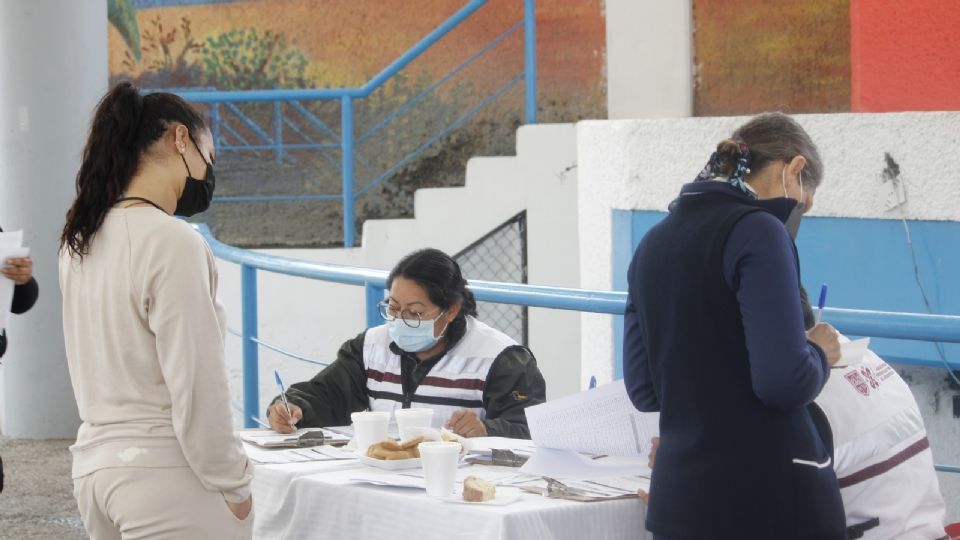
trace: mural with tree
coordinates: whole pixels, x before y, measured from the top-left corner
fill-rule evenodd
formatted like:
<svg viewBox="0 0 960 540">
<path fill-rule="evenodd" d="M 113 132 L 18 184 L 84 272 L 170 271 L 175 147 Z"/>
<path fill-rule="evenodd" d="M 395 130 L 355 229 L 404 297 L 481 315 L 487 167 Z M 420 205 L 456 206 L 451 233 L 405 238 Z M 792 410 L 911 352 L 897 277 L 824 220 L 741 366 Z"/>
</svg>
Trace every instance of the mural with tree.
<svg viewBox="0 0 960 540">
<path fill-rule="evenodd" d="M 462 6 L 466 0 L 407 0 L 402 5 L 371 0 L 287 0 L 283 2 L 195 0 L 108 0 L 111 80 L 128 79 L 144 89 L 203 88 L 222 90 L 355 87 L 363 84 Z M 492 0 L 483 9 L 368 97 L 355 102 L 355 134 L 358 138 L 389 118 L 389 122 L 364 138 L 356 149 L 356 187 L 359 191 L 455 122 L 523 70 L 522 29 L 477 61 L 446 79 L 460 64 L 522 19 L 522 1 Z M 244 103 L 219 108 L 221 144 L 218 195 L 324 195 L 341 193 L 340 149 L 288 149 L 279 164 L 269 147 L 279 121 L 284 143 L 338 144 L 341 105 L 335 101 L 304 101 L 281 105 L 281 121 L 272 102 Z M 542 121 L 568 121 L 606 116 L 602 62 L 603 32 L 601 1 L 538 0 Z M 521 83 L 494 101 L 470 122 L 440 138 L 357 201 L 358 222 L 371 218 L 410 216 L 414 191 L 419 188 L 462 184 L 467 159 L 475 155 L 512 155 L 515 131 L 522 115 L 523 87 Z M 204 217 L 223 239 L 242 245 L 326 245 L 342 240 L 339 203 L 316 201 L 308 203 L 216 204 Z M 417 103 L 395 116 L 397 110 L 416 97 Z M 570 41 L 571 31 L 583 39 Z M 331 129 L 318 129 L 316 120 Z M 240 151 L 241 146 L 261 148 Z"/>
</svg>

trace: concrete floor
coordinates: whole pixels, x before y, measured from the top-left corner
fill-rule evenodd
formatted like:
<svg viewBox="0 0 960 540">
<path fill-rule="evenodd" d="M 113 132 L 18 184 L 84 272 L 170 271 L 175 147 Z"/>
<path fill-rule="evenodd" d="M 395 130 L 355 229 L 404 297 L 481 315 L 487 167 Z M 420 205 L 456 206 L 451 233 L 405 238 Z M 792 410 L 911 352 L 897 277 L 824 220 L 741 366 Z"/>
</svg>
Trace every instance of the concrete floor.
<svg viewBox="0 0 960 540">
<path fill-rule="evenodd" d="M 0 437 L 0 453 L 4 463 L 5 483 L 4 490 L 0 495 L 0 540 L 70 540 L 87 538 L 72 494 L 71 457 L 67 447 L 74 441 L 68 440 L 14 440 Z"/>
</svg>

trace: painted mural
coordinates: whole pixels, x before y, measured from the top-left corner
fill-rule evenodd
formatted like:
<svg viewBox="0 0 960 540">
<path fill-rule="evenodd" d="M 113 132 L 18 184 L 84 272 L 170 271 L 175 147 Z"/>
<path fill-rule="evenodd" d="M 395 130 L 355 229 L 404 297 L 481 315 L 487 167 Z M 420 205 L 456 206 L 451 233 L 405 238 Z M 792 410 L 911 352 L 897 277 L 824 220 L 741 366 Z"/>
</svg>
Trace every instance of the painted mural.
<svg viewBox="0 0 960 540">
<path fill-rule="evenodd" d="M 129 78 L 153 87 L 213 86 L 223 89 L 286 87 L 334 87 L 359 85 L 380 71 L 430 31 L 464 5 L 466 0 L 409 0 L 389 2 L 369 0 L 108 0 L 111 29 L 109 35 L 109 66 L 112 79 Z M 605 39 L 602 0 L 540 0 L 537 4 L 539 79 L 544 121 L 564 121 L 605 116 L 604 45 Z M 515 0 L 494 0 L 411 66 L 409 78 L 440 78 L 522 18 L 522 2 Z M 494 84 L 503 76 L 513 76 L 522 66 L 518 40 L 508 50 L 485 63 L 471 80 L 474 85 Z"/>
<path fill-rule="evenodd" d="M 225 0 L 108 0 L 109 71 L 113 82 L 126 78 L 145 88 L 211 88 L 219 90 L 356 87 L 368 81 L 468 2 L 464 0 Z M 358 224 L 368 218 L 409 217 L 416 188 L 463 184 L 466 161 L 474 155 L 513 155 L 516 130 L 523 118 L 523 83 L 506 86 L 523 71 L 523 27 L 498 41 L 524 17 L 522 0 L 492 0 L 365 100 L 357 101 L 355 115 L 357 136 L 377 126 L 409 100 L 425 91 L 426 96 L 357 147 L 357 191 L 400 162 L 404 164 L 357 202 Z M 541 0 L 537 1 L 538 113 L 540 122 L 566 122 L 606 116 L 603 0 Z M 222 239 L 241 245 L 333 245 L 342 239 L 339 202 L 287 202 L 256 205 L 217 203 L 205 217 Z M 289 151 L 276 164 L 269 151 L 220 153 L 226 179 L 217 186 L 221 196 L 276 195 L 321 195 L 341 193 L 339 149 L 319 151 Z M 238 104 L 250 122 L 232 120 L 222 136 L 232 144 L 265 138 L 250 130 L 251 123 L 272 135 L 272 104 Z M 304 108 L 335 131 L 340 131 L 338 102 L 303 102 Z M 284 141 L 313 129 L 298 118 L 284 118 Z M 481 104 L 487 104 L 476 117 L 446 134 L 444 129 Z M 441 134 L 417 159 L 403 162 L 404 156 Z M 317 143 L 335 143 L 336 139 L 315 131 L 307 134 Z M 490 51 L 463 68 L 463 62 L 488 47 Z"/>
<path fill-rule="evenodd" d="M 750 114 L 770 110 L 780 110 L 791 113 L 821 113 L 850 111 L 851 75 L 850 0 L 806 0 L 802 2 L 771 2 L 767 0 L 693 0 L 695 74 L 694 113 L 699 116 Z"/>
</svg>

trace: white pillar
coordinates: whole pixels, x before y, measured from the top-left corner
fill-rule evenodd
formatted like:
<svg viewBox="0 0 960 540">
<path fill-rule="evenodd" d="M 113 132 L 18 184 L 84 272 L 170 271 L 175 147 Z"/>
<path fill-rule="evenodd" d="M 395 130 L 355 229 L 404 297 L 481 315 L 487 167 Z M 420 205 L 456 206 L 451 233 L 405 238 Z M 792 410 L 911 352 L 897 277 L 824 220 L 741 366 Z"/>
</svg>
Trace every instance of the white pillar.
<svg viewBox="0 0 960 540">
<path fill-rule="evenodd" d="M 693 38 L 691 0 L 606 0 L 608 115 L 609 119 L 685 117 L 693 114 L 693 62 L 692 42 Z"/>
<path fill-rule="evenodd" d="M 107 20 L 105 0 L 1 0 L 0 5 L 0 225 L 6 230 L 24 229 L 25 242 L 30 246 L 40 290 L 39 300 L 29 313 L 13 317 L 8 329 L 9 346 L 0 371 L 0 427 L 6 435 L 18 438 L 75 437 L 79 421 L 65 358 L 57 264 L 58 241 L 65 214 L 74 194 L 74 181 L 93 108 L 107 86 Z"/>
</svg>

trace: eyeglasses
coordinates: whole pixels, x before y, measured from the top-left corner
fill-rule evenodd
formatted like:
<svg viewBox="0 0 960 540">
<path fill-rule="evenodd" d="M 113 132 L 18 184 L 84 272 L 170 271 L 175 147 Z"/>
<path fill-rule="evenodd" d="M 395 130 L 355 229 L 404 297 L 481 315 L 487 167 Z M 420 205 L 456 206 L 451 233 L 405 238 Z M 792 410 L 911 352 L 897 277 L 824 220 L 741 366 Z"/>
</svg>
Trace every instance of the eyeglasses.
<svg viewBox="0 0 960 540">
<path fill-rule="evenodd" d="M 387 301 L 382 301 L 376 305 L 381 317 L 386 321 L 393 321 L 399 318 L 408 326 L 412 328 L 417 328 L 421 326 L 422 319 L 428 314 L 413 312 L 405 309 L 401 310 L 397 307 L 392 305 Z M 443 313 L 443 310 L 439 310 L 438 316 Z"/>
</svg>

